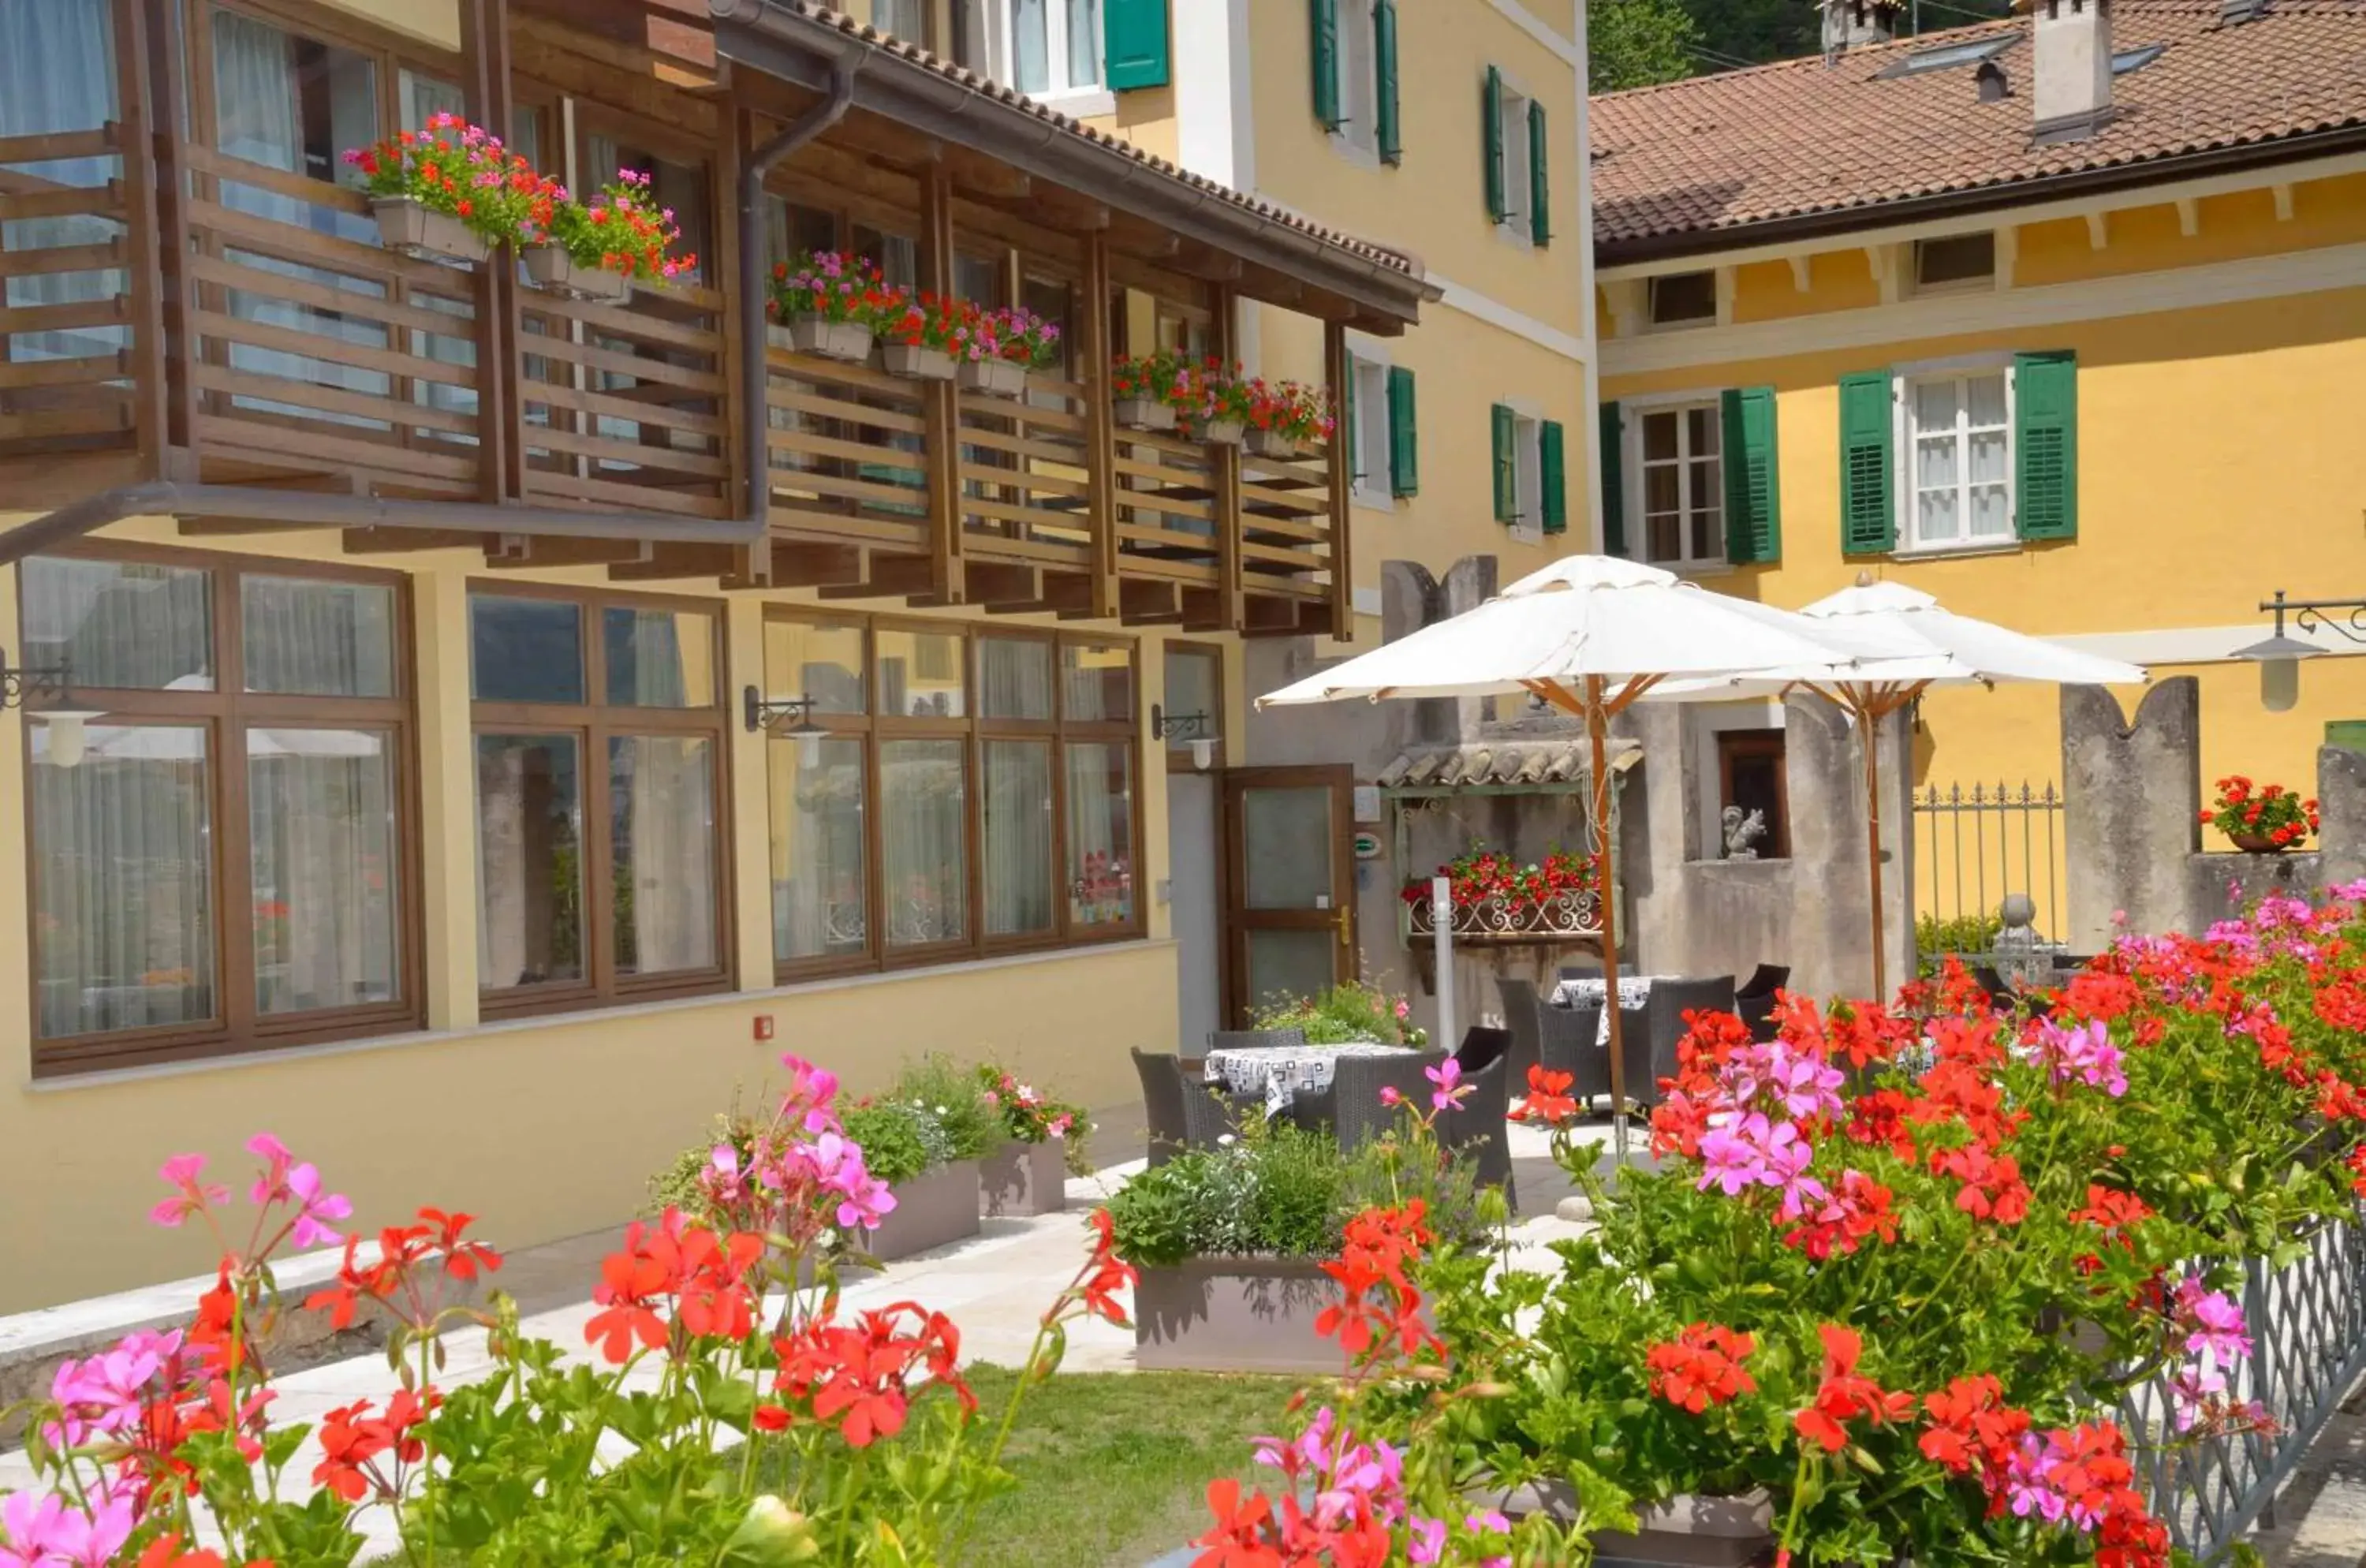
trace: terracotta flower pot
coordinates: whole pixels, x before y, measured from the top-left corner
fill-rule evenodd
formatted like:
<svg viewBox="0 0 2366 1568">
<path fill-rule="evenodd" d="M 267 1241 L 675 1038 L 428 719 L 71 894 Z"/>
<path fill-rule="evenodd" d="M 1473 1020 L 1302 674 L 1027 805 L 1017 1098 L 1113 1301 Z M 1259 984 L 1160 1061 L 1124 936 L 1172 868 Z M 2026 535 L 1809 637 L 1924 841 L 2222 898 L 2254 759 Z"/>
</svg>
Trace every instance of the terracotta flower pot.
<svg viewBox="0 0 2366 1568">
<path fill-rule="evenodd" d="M 567 251 L 556 245 L 534 245 L 525 247 L 522 254 L 527 282 L 540 291 L 565 298 L 613 304 L 624 302 L 630 296 L 632 282 L 623 275 L 578 263 Z"/>
<path fill-rule="evenodd" d="M 1245 426 L 1239 421 L 1211 421 L 1202 428 L 1202 440 L 1209 444 L 1238 446 L 1242 444 L 1245 432 Z"/>
<path fill-rule="evenodd" d="M 1147 432 L 1171 432 L 1177 427 L 1177 412 L 1172 406 L 1148 399 L 1124 398 L 1114 400 L 1113 416 L 1117 423 L 1130 429 Z"/>
<path fill-rule="evenodd" d="M 990 395 L 1015 399 L 1024 395 L 1028 387 L 1028 372 L 1025 367 L 1013 360 L 993 358 L 963 362 L 958 367 L 958 380 L 964 389 Z"/>
<path fill-rule="evenodd" d="M 907 378 L 941 381 L 953 379 L 956 363 L 949 352 L 921 345 L 890 343 L 883 346 L 883 367 L 888 374 Z"/>
<path fill-rule="evenodd" d="M 794 352 L 848 363 L 863 363 L 870 357 L 874 338 L 872 329 L 862 322 L 833 321 L 811 312 L 791 316 L 786 328 L 790 344 Z"/>
<path fill-rule="evenodd" d="M 471 263 L 486 261 L 491 253 L 491 243 L 454 216 L 430 209 L 411 197 L 378 197 L 370 202 L 384 247 L 417 257 L 440 257 Z"/>
<path fill-rule="evenodd" d="M 2289 844 L 2276 841 L 2266 834 L 2247 833 L 2229 833 L 2230 840 L 2242 852 L 2257 854 L 2282 854 L 2287 851 Z"/>
<path fill-rule="evenodd" d="M 1307 455 L 1298 442 L 1278 432 L 1262 429 L 1250 429 L 1246 435 L 1247 447 L 1254 455 L 1279 460 L 1300 460 Z"/>
<path fill-rule="evenodd" d="M 1009 1139 L 980 1163 L 982 1214 L 993 1218 L 1057 1213 L 1065 1211 L 1065 1145 L 1057 1139 L 1031 1145 Z"/>
</svg>

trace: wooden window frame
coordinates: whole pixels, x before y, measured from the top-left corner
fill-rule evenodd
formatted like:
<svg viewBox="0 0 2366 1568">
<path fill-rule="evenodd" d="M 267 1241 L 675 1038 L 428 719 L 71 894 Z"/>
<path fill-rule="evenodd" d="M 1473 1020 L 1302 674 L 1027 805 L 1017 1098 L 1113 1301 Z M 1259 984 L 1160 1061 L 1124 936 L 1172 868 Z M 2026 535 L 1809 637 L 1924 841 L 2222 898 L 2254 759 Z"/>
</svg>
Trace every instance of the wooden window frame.
<svg viewBox="0 0 2366 1568">
<path fill-rule="evenodd" d="M 1024 953 L 1098 946 L 1141 938 L 1147 931 L 1142 871 L 1145 828 L 1143 807 L 1145 726 L 1139 638 L 1114 634 L 999 626 L 890 614 L 843 613 L 798 605 L 770 605 L 764 622 L 860 630 L 866 709 L 862 715 L 815 711 L 811 721 L 839 739 L 860 739 L 863 744 L 865 942 L 862 953 L 774 960 L 775 982 L 784 986 L 854 974 L 881 973 Z M 963 744 L 966 935 L 958 941 L 891 946 L 884 919 L 884 811 L 881 747 L 896 739 L 959 739 Z M 1046 931 L 994 937 L 985 933 L 984 745 L 997 739 L 1037 739 L 1051 744 L 1053 924 Z M 1129 749 L 1131 801 L 1128 852 L 1134 884 L 1132 919 L 1124 922 L 1080 926 L 1071 919 L 1066 773 L 1070 742 L 1121 744 Z M 944 718 L 883 713 L 878 671 L 879 633 L 901 630 L 961 637 L 964 715 Z M 985 639 L 1039 642 L 1050 650 L 1053 715 L 1048 720 L 985 716 L 978 649 Z M 1062 649 L 1070 647 L 1121 647 L 1127 651 L 1132 712 L 1124 721 L 1071 719 L 1066 716 Z M 770 776 L 772 740 L 761 737 Z M 768 666 L 763 691 L 775 690 Z"/>
<path fill-rule="evenodd" d="M 736 948 L 728 683 L 723 609 L 719 602 L 686 597 L 588 590 L 479 577 L 468 581 L 470 667 L 469 758 L 471 801 L 476 801 L 479 738 L 485 735 L 569 735 L 579 742 L 580 837 L 579 845 L 584 975 L 579 979 L 492 987 L 478 974 L 480 1015 L 489 1020 L 589 1010 L 726 990 L 732 983 Z M 613 883 L 614 858 L 607 746 L 611 739 L 646 735 L 708 739 L 712 742 L 715 950 L 714 964 L 700 969 L 620 977 L 616 972 Z M 479 596 L 573 604 L 581 613 L 582 704 L 485 701 L 475 697 L 473 604 Z M 709 625 L 715 699 L 709 707 L 633 706 L 606 701 L 604 609 L 655 609 L 700 615 Z M 484 890 L 476 888 L 479 921 Z"/>
<path fill-rule="evenodd" d="M 205 725 L 217 1018 L 200 1024 L 174 1024 L 44 1039 L 39 1034 L 39 920 L 31 936 L 28 1010 L 35 1078 L 253 1053 L 400 1032 L 424 1026 L 425 993 L 418 715 L 413 677 L 415 642 L 408 580 L 400 573 L 286 558 L 83 540 L 41 552 L 51 558 L 156 565 L 207 573 L 215 690 L 199 692 L 76 685 L 68 698 L 28 702 L 28 719 L 54 709 L 102 711 L 105 723 Z M 253 930 L 230 916 L 253 905 L 246 733 L 272 722 L 310 728 L 372 728 L 391 732 L 398 952 L 395 1000 L 272 1016 L 257 1010 Z M 392 696 L 376 698 L 245 693 L 242 577 L 308 578 L 389 589 L 393 598 Z M 28 908 L 40 909 L 39 856 L 27 855 Z M 24 749 L 22 806 L 29 830 L 33 761 L 29 741 Z"/>
<path fill-rule="evenodd" d="M 1177 653 L 1208 656 L 1215 661 L 1216 710 L 1211 714 L 1213 738 L 1217 743 L 1218 765 L 1204 772 L 1211 774 L 1220 769 L 1226 755 L 1225 696 L 1226 687 L 1225 651 L 1222 644 L 1192 639 L 1170 638 L 1162 645 L 1161 658 Z M 1164 753 L 1167 773 L 1200 773 L 1203 772 L 1194 765 L 1188 742 L 1179 747 L 1169 746 L 1159 737 L 1150 737 L 1148 740 Z M 1171 716 L 1175 700 L 1170 690 L 1164 705 Z"/>
</svg>

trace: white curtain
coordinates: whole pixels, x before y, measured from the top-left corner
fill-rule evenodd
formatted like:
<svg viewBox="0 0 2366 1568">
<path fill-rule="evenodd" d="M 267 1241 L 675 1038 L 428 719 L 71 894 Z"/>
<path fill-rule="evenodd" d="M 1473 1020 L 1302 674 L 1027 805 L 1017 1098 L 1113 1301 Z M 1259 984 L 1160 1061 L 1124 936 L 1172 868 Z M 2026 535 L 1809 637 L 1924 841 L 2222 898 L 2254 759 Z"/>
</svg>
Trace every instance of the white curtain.
<svg viewBox="0 0 2366 1568">
<path fill-rule="evenodd" d="M 613 919 L 617 971 L 626 976 L 710 968 L 717 962 L 713 742 L 705 738 L 633 736 L 610 739 L 611 812 L 614 822 Z"/>
<path fill-rule="evenodd" d="M 775 958 L 782 961 L 863 953 L 867 946 L 864 822 L 863 741 L 859 737 L 812 741 L 776 739 L 768 742 Z"/>
<path fill-rule="evenodd" d="M 397 994 L 399 868 L 395 853 L 393 746 L 385 732 L 289 728 L 249 728 L 247 737 L 257 1011 L 273 1014 L 392 1001 Z"/>
<path fill-rule="evenodd" d="M 394 608 L 391 591 L 376 585 L 246 574 L 240 581 L 244 685 L 250 692 L 337 696 L 387 697 L 394 695 Z"/>
<path fill-rule="evenodd" d="M 25 660 L 29 665 L 68 665 L 76 688 L 213 691 L 209 580 L 205 571 L 154 564 L 34 557 L 23 563 Z"/>
<path fill-rule="evenodd" d="M 1053 812 L 1051 745 L 1048 740 L 988 740 L 984 743 L 984 876 L 985 931 L 989 936 L 1008 936 L 1049 931 L 1053 922 Z"/>
<path fill-rule="evenodd" d="M 903 946 L 962 940 L 967 936 L 964 743 L 959 740 L 892 740 L 880 743 L 884 878 L 889 945 Z"/>
<path fill-rule="evenodd" d="M 118 110 L 109 0 L 0 0 L 0 139 L 96 130 L 115 118 Z M 109 269 L 6 278 L 0 303 L 17 308 L 108 299 L 125 288 L 121 271 Z M 0 336 L 0 359 L 22 361 L 105 355 L 128 345 L 126 327 L 95 325 Z M 0 252 L 25 252 L 105 243 L 123 231 L 118 222 L 91 215 L 0 222 Z M 95 157 L 0 166 L 0 191 L 59 186 L 99 186 L 120 173 L 118 158 Z"/>
<path fill-rule="evenodd" d="M 478 736 L 478 882 L 479 893 L 479 985 L 490 989 L 584 977 L 581 939 L 581 807 L 578 744 L 570 736 Z"/>
<path fill-rule="evenodd" d="M 1124 924 L 1133 917 L 1132 849 L 1131 748 L 1121 744 L 1070 742 L 1066 754 L 1070 919 L 1076 925 Z"/>
</svg>

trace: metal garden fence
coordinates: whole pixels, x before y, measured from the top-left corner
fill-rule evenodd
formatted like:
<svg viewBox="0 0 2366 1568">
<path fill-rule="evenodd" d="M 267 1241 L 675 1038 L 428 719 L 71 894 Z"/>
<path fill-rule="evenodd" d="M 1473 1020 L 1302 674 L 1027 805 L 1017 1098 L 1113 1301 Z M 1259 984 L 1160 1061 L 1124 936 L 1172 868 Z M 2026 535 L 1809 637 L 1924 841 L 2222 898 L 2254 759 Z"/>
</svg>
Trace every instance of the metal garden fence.
<svg viewBox="0 0 2366 1568">
<path fill-rule="evenodd" d="M 1916 792 L 1912 799 L 1914 875 L 1918 920 L 1941 924 L 1957 933 L 1991 937 L 1999 922 L 1999 903 L 2009 894 L 2026 894 L 2034 903 L 2034 922 L 2040 937 L 2059 942 L 2063 932 L 2063 796 L 2056 784 L 2024 782 L 2016 786 L 2005 783 L 1933 785 Z"/>
</svg>

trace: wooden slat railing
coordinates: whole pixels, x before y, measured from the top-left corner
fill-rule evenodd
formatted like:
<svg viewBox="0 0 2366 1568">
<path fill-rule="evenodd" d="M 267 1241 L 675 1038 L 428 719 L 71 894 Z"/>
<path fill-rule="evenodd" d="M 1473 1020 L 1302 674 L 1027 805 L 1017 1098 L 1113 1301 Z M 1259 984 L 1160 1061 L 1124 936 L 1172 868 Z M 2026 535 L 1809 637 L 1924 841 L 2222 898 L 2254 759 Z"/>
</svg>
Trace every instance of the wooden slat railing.
<svg viewBox="0 0 2366 1568">
<path fill-rule="evenodd" d="M 776 344 L 768 353 L 771 474 L 770 514 L 775 532 L 797 538 L 920 551 L 929 546 L 929 504 L 920 386 L 870 367 L 796 354 Z"/>
<path fill-rule="evenodd" d="M 1315 575 L 1330 571 L 1333 528 L 1330 491 L 1330 451 L 1326 446 L 1293 461 L 1265 457 L 1245 450 L 1240 460 L 1240 566 L 1246 591 L 1278 592 L 1303 598 L 1324 598 L 1330 591 Z"/>
<path fill-rule="evenodd" d="M 729 464 L 725 444 L 727 408 L 722 296 L 701 286 L 675 283 L 640 288 L 620 304 L 577 300 L 521 289 L 522 408 L 526 499 L 713 518 L 726 516 L 731 505 Z"/>
<path fill-rule="evenodd" d="M 964 532 L 963 551 L 970 558 L 1083 570 L 1090 561 L 1089 479 L 1083 385 L 1037 376 L 1021 400 L 963 392 L 957 400 L 961 442 L 959 517 Z"/>
<path fill-rule="evenodd" d="M 32 450 L 84 450 L 132 446 L 137 440 L 127 256 L 127 198 L 121 171 L 119 127 L 89 131 L 0 139 L 0 457 Z M 107 175 L 102 184 L 61 184 L 58 165 L 88 161 Z"/>
<path fill-rule="evenodd" d="M 196 391 L 195 444 L 203 458 L 242 460 L 268 468 L 342 470 L 398 493 L 470 495 L 479 485 L 473 269 L 405 257 L 379 247 L 366 197 L 357 192 L 191 145 L 185 150 L 199 193 L 190 205 L 189 319 L 194 353 L 186 367 Z"/>
</svg>

